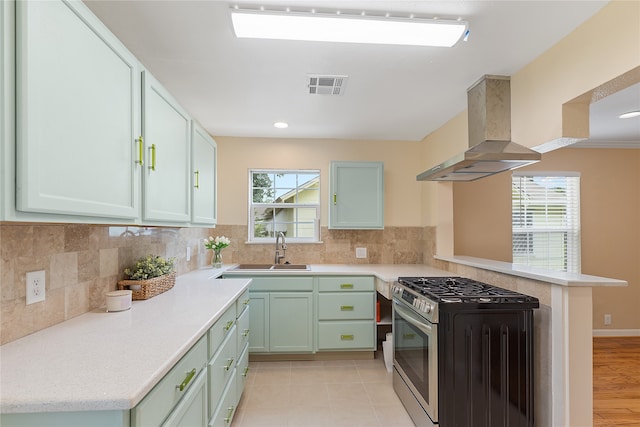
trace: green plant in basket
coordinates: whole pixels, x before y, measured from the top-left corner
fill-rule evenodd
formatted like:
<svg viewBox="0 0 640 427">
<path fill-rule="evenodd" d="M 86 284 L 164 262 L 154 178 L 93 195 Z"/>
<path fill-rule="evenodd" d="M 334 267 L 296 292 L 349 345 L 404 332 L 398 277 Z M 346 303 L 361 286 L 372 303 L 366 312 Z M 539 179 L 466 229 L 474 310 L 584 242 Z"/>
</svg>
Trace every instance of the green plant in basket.
<svg viewBox="0 0 640 427">
<path fill-rule="evenodd" d="M 149 255 L 138 260 L 132 268 L 128 268 L 124 270 L 124 274 L 131 280 L 145 280 L 165 275 L 174 271 L 175 258 L 171 258 L 165 259 L 156 255 Z"/>
</svg>

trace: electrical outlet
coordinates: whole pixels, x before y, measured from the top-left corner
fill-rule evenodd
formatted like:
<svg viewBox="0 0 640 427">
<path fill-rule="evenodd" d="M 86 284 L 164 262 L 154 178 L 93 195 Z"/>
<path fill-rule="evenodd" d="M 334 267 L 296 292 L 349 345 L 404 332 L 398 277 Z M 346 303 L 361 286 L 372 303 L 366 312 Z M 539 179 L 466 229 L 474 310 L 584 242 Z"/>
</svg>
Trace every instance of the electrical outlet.
<svg viewBox="0 0 640 427">
<path fill-rule="evenodd" d="M 191 257 L 191 247 L 189 246 L 187 247 L 186 248 L 186 260 L 187 262 L 190 261 Z"/>
<path fill-rule="evenodd" d="M 605 314 L 604 317 L 604 324 L 607 325 L 611 325 L 612 321 L 612 317 L 611 314 Z"/>
<path fill-rule="evenodd" d="M 26 303 L 27 305 L 39 302 L 44 301 L 46 296 L 45 275 L 45 270 L 37 271 L 27 272 L 26 277 Z"/>
<path fill-rule="evenodd" d="M 367 258 L 367 248 L 356 248 L 356 258 Z"/>
</svg>

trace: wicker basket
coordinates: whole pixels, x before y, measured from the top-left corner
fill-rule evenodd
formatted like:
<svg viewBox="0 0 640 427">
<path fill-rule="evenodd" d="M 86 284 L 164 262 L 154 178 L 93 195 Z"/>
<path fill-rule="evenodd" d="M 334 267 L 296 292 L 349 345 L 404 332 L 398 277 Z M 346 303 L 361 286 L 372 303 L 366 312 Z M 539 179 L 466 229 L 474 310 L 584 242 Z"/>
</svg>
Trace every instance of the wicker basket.
<svg viewBox="0 0 640 427">
<path fill-rule="evenodd" d="M 132 292 L 132 300 L 145 300 L 153 297 L 167 291 L 173 287 L 175 283 L 176 273 L 174 272 L 165 275 L 145 280 L 123 280 L 118 282 L 118 289 L 121 290 L 130 289 Z M 139 289 L 131 289 L 132 286 L 139 287 Z"/>
</svg>

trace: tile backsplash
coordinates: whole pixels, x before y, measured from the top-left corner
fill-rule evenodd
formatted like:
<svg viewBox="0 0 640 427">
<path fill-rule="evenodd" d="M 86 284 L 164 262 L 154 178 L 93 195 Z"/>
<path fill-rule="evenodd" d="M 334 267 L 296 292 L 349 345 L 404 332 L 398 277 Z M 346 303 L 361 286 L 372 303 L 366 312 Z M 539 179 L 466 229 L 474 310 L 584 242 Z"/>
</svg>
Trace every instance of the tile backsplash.
<svg viewBox="0 0 640 427">
<path fill-rule="evenodd" d="M 138 258 L 151 254 L 176 258 L 176 273 L 181 274 L 209 265 L 212 253 L 203 248 L 202 239 L 210 235 L 224 235 L 232 239 L 231 245 L 223 251 L 224 263 L 271 263 L 274 256 L 274 245 L 247 244 L 247 225 L 220 225 L 215 228 L 126 227 L 80 224 L 29 224 L 2 222 L 0 228 L 0 345 L 84 313 L 104 307 L 104 292 L 115 290 L 125 268 L 131 266 Z M 430 263 L 434 250 L 433 229 L 420 227 L 388 227 L 383 230 L 321 230 L 322 243 L 312 244 L 289 243 L 285 259 L 293 263 L 338 264 L 371 263 L 375 264 Z M 45 270 L 46 298 L 44 302 L 26 305 L 25 292 L 26 272 Z M 367 247 L 367 259 L 360 259 L 355 257 L 355 247 Z M 191 261 L 186 261 L 186 247 L 191 247 Z"/>
</svg>

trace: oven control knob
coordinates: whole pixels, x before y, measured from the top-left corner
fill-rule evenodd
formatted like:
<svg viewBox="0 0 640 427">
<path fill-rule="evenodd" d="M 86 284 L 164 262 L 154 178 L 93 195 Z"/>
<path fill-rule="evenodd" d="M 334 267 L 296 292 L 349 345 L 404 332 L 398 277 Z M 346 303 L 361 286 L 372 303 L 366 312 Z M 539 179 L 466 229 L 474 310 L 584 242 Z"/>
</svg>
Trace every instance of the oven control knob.
<svg viewBox="0 0 640 427">
<path fill-rule="evenodd" d="M 431 304 L 427 303 L 426 302 L 425 300 L 425 306 L 424 311 L 428 314 L 432 312 L 432 308 Z"/>
</svg>

